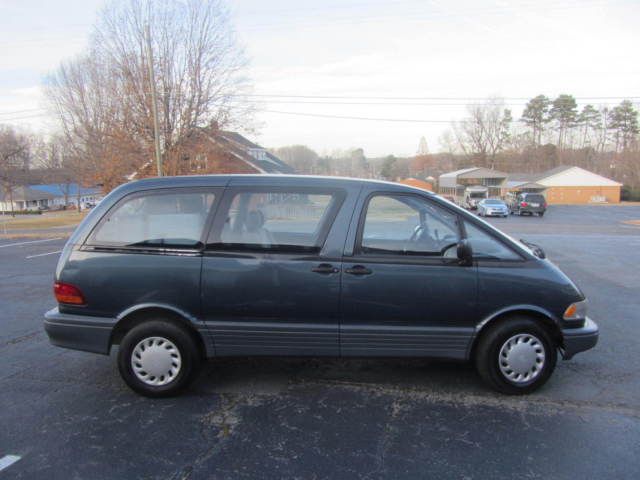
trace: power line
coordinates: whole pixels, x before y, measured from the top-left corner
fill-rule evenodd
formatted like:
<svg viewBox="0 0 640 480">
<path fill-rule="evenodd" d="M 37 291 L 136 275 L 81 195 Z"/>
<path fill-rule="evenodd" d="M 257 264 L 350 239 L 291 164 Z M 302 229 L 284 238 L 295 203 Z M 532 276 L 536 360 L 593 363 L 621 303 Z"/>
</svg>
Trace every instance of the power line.
<svg viewBox="0 0 640 480">
<path fill-rule="evenodd" d="M 382 12 L 371 15 L 360 16 L 357 18 L 345 17 L 344 12 L 349 11 L 350 5 L 345 5 L 342 13 L 335 17 L 324 18 L 322 23 L 313 24 L 313 28 L 325 28 L 340 25 L 369 24 L 381 21 L 385 22 L 397 20 L 406 21 L 406 17 L 410 14 L 410 20 L 428 20 L 440 18 L 473 17 L 484 15 L 490 15 L 530 13 L 543 12 L 547 15 L 549 12 L 601 6 L 613 7 L 620 6 L 609 1 L 593 0 L 591 2 L 585 1 L 566 3 L 540 4 L 539 2 L 517 6 L 493 7 L 477 9 L 463 9 L 447 11 L 430 11 L 420 8 L 418 10 L 406 11 L 395 8 L 395 13 L 389 14 Z M 302 14 L 294 15 L 296 11 L 286 11 L 294 14 L 281 16 L 284 21 L 249 24 L 243 30 L 253 31 L 273 28 L 300 27 L 301 20 L 310 19 L 316 19 L 319 13 L 314 14 L 314 10 L 299 10 Z M 326 12 L 328 8 L 324 7 L 320 9 L 315 9 L 316 12 Z M 305 15 L 306 12 L 314 15 L 310 17 Z M 382 3 L 378 7 L 386 7 Z M 420 7 L 425 3 L 419 2 Z M 354 9 L 350 12 L 357 13 Z"/>
<path fill-rule="evenodd" d="M 357 96 L 337 95 L 333 96 L 327 95 L 307 95 L 273 94 L 238 94 L 236 95 L 228 95 L 232 97 L 254 97 L 277 98 L 292 98 L 315 99 L 335 99 L 358 100 L 424 100 L 462 101 L 486 101 L 488 97 L 406 97 L 384 96 Z M 640 96 L 579 96 L 574 99 L 606 100 L 640 99 Z M 514 100 L 529 101 L 532 97 L 497 97 L 501 100 Z"/>
<path fill-rule="evenodd" d="M 469 123 L 469 120 L 436 120 L 375 117 L 340 115 L 298 112 L 264 109 L 259 108 L 258 110 L 244 107 L 217 104 L 218 107 L 236 109 L 234 110 L 255 111 L 258 113 L 270 113 L 297 116 L 336 119 L 389 122 L 418 123 L 444 123 L 448 124 L 461 123 Z M 49 116 L 48 113 L 37 114 L 10 118 L 0 118 L 2 122 L 19 120 Z M 332 102 L 278 102 L 281 103 L 301 103 L 322 105 L 333 104 L 362 105 L 369 105 L 365 103 Z M 619 99 L 623 98 L 632 99 L 638 99 L 639 97 L 582 97 L 580 98 Z M 423 104 L 426 105 L 457 106 L 464 106 L 469 104 Z M 310 96 L 313 98 L 350 98 L 348 97 L 326 97 Z M 372 103 L 372 105 L 395 105 L 387 103 Z M 267 104 L 272 102 L 265 101 L 261 103 Z M 401 105 L 414 105 L 412 104 L 398 104 Z M 407 99 L 411 97 L 404 97 Z M 306 98 L 307 96 L 301 96 Z"/>
<path fill-rule="evenodd" d="M 475 101 L 463 103 L 439 103 L 415 101 L 410 103 L 389 101 L 381 102 L 377 102 L 359 101 L 355 102 L 347 101 L 316 101 L 294 100 L 252 100 L 252 103 L 265 104 L 293 104 L 316 105 L 352 105 L 375 106 L 408 106 L 412 107 L 419 106 L 482 106 L 486 103 L 480 103 Z M 509 102 L 510 103 L 498 102 L 497 106 L 524 106 L 528 104 L 521 102 L 517 103 Z M 590 104 L 590 102 L 575 102 L 579 105 L 583 105 Z"/>
<path fill-rule="evenodd" d="M 0 122 L 7 122 L 26 119 L 36 118 L 49 116 L 50 115 L 46 113 L 42 113 L 42 114 L 29 115 L 25 116 L 9 118 L 0 118 Z"/>
<path fill-rule="evenodd" d="M 7 115 L 12 115 L 24 113 L 34 112 L 39 111 L 43 111 L 43 109 L 41 108 L 36 108 L 34 109 L 29 109 L 13 111 L 0 112 L 0 116 Z"/>
<path fill-rule="evenodd" d="M 448 120 L 431 120 L 409 119 L 387 118 L 364 117 L 356 116 L 352 116 L 332 115 L 308 113 L 273 110 L 267 110 L 261 109 L 256 112 L 259 113 L 271 113 L 288 115 L 312 117 L 322 118 L 354 120 L 373 121 L 395 122 L 418 123 L 459 123 L 458 121 Z M 253 109 L 239 107 L 217 105 L 219 106 L 239 110 L 243 110 L 248 111 Z"/>
</svg>

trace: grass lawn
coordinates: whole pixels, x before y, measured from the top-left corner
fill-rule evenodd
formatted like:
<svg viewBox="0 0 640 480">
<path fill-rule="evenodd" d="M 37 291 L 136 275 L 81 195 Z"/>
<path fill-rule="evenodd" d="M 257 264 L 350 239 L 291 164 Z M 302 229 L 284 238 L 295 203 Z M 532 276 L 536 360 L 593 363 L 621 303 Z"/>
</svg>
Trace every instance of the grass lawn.
<svg viewBox="0 0 640 480">
<path fill-rule="evenodd" d="M 87 214 L 83 212 L 79 213 L 75 212 L 60 214 L 54 213 L 48 214 L 19 217 L 12 218 L 8 216 L 4 216 L 0 217 L 0 234 L 7 233 L 18 230 L 35 230 L 78 225 Z"/>
</svg>

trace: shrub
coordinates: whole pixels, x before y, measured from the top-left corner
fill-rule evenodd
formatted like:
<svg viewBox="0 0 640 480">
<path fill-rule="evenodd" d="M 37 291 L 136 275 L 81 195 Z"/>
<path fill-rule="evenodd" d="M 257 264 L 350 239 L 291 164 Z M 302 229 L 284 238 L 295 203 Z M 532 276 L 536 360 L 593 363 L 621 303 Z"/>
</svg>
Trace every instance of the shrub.
<svg viewBox="0 0 640 480">
<path fill-rule="evenodd" d="M 5 215 L 39 215 L 43 213 L 42 210 L 21 210 L 17 211 L 12 211 L 14 212 L 8 211 L 0 211 L 0 214 Z"/>
</svg>

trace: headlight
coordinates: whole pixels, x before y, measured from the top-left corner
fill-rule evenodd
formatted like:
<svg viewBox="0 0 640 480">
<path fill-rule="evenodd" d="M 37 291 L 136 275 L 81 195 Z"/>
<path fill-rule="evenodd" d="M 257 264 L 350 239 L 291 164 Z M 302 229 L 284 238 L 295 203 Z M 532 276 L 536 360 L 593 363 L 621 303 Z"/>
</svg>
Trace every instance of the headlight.
<svg viewBox="0 0 640 480">
<path fill-rule="evenodd" d="M 587 300 L 585 300 L 571 304 L 565 311 L 563 315 L 563 320 L 572 320 L 585 319 L 587 312 Z"/>
</svg>

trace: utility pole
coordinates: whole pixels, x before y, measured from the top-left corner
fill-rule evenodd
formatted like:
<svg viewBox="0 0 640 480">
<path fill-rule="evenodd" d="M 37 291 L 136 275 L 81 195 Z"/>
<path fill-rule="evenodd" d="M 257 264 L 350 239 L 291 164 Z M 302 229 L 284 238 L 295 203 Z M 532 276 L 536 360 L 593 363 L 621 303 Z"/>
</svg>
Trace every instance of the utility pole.
<svg viewBox="0 0 640 480">
<path fill-rule="evenodd" d="M 160 147 L 159 125 L 157 107 L 156 85 L 153 64 L 153 57 L 151 43 L 150 27 L 147 23 L 145 30 L 147 47 L 147 58 L 152 101 L 152 109 L 154 128 L 154 133 L 155 153 L 157 165 L 157 175 L 161 178 L 163 175 L 163 170 L 162 157 Z"/>
</svg>

